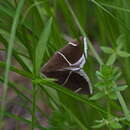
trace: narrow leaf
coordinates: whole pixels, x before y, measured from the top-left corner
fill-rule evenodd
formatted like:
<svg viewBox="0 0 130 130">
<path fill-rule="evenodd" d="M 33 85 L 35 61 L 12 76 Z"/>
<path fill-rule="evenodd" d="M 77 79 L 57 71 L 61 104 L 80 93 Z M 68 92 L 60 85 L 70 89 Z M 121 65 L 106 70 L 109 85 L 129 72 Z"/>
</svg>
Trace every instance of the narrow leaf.
<svg viewBox="0 0 130 130">
<path fill-rule="evenodd" d="M 129 86 L 127 85 L 122 85 L 124 86 L 119 86 L 115 88 L 114 89 L 114 90 L 119 91 L 123 91 Z"/>
<path fill-rule="evenodd" d="M 122 57 L 126 58 L 130 56 L 130 53 L 128 53 L 124 51 L 118 51 L 118 55 L 121 57 Z"/>
<path fill-rule="evenodd" d="M 93 128 L 100 128 L 104 126 L 106 124 L 102 123 L 100 124 L 98 124 L 91 127 Z"/>
<path fill-rule="evenodd" d="M 107 63 L 107 65 L 111 65 L 114 64 L 114 63 L 116 59 L 116 54 L 114 53 L 108 58 Z"/>
<path fill-rule="evenodd" d="M 126 38 L 124 34 L 122 34 L 117 38 L 116 42 L 117 46 L 117 49 L 118 51 L 122 48 L 126 41 Z"/>
<path fill-rule="evenodd" d="M 36 48 L 35 57 L 35 70 L 38 75 L 38 73 L 40 69 L 40 65 L 41 67 L 43 57 L 46 49 L 47 44 L 51 30 L 52 20 L 52 18 L 50 18 L 45 25 L 43 30 L 41 34 Z"/>
<path fill-rule="evenodd" d="M 102 45 L 101 49 L 104 53 L 111 54 L 115 51 L 112 49 L 113 48 L 103 46 Z"/>
<path fill-rule="evenodd" d="M 89 98 L 91 100 L 97 100 L 103 97 L 104 96 L 106 95 L 103 93 L 98 93 Z"/>
<path fill-rule="evenodd" d="M 4 79 L 4 87 L 1 106 L 0 123 L 3 118 L 4 110 L 4 106 L 6 99 L 7 92 L 8 86 L 8 76 L 10 68 L 11 63 L 11 59 L 13 47 L 15 39 L 16 32 L 17 26 L 19 22 L 19 19 L 22 8 L 24 4 L 25 0 L 20 0 L 18 4 L 14 18 L 12 25 L 10 36 L 8 47 L 7 57 L 6 62 L 5 74 Z"/>
<path fill-rule="evenodd" d="M 121 124 L 117 122 L 111 122 L 110 125 L 112 128 L 117 129 L 122 128 Z"/>
</svg>

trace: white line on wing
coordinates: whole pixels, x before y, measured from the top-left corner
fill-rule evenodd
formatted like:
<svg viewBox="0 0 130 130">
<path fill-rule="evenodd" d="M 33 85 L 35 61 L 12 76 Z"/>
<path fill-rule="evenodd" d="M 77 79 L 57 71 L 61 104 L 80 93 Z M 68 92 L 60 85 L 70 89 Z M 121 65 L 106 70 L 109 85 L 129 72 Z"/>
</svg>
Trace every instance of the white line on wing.
<svg viewBox="0 0 130 130">
<path fill-rule="evenodd" d="M 77 46 L 78 45 L 71 42 L 67 43 L 73 46 Z"/>
<path fill-rule="evenodd" d="M 59 51 L 57 53 L 62 56 L 69 65 L 70 67 L 72 65 L 66 57 Z"/>
</svg>

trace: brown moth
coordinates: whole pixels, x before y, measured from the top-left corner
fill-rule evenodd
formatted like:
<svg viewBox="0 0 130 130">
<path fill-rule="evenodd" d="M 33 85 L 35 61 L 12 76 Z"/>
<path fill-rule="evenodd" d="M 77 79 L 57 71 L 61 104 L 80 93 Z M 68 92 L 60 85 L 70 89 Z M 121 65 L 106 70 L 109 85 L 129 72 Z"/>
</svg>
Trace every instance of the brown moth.
<svg viewBox="0 0 130 130">
<path fill-rule="evenodd" d="M 85 63 L 85 58 L 84 51 L 83 46 L 84 48 L 84 44 L 86 44 L 85 39 L 84 39 L 79 42 L 75 41 L 71 41 L 65 46 L 55 53 L 49 61 L 44 65 L 42 69 L 42 73 L 47 77 L 56 79 L 56 83 L 57 83 L 69 89 L 70 89 L 75 92 L 87 94 L 91 94 L 92 92 L 91 84 L 89 79 L 86 73 L 82 69 Z"/>
</svg>

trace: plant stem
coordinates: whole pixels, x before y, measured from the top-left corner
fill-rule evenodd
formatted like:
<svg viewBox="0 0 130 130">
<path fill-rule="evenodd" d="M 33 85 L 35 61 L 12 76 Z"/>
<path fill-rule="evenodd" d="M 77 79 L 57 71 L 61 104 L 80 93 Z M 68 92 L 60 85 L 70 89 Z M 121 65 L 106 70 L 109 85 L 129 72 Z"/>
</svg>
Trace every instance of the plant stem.
<svg viewBox="0 0 130 130">
<path fill-rule="evenodd" d="M 9 42 L 8 45 L 7 55 L 6 64 L 4 76 L 4 83 L 3 87 L 4 85 L 3 92 L 1 105 L 0 118 L 0 123 L 1 123 L 4 116 L 4 110 L 5 106 L 6 98 L 8 87 L 8 82 L 10 67 L 11 63 L 11 59 L 13 47 L 15 40 L 16 29 L 19 21 L 20 13 L 24 4 L 25 0 L 20 0 L 18 4 L 14 18 L 12 25 L 10 36 Z"/>
<path fill-rule="evenodd" d="M 125 102 L 121 94 L 119 93 L 121 92 L 116 92 L 116 94 L 120 103 L 121 106 L 126 118 L 127 118 L 128 121 L 130 121 L 130 115 L 129 110 L 128 110 Z"/>
<path fill-rule="evenodd" d="M 119 91 L 116 91 L 116 94 L 122 108 L 124 114 L 128 121 L 130 121 L 130 116 L 129 111 L 126 104 L 124 99 L 123 98 L 123 97 Z M 116 86 L 116 82 L 114 86 L 115 88 Z"/>
<path fill-rule="evenodd" d="M 107 115 L 107 119 L 108 121 L 111 120 L 111 110 L 110 99 L 108 99 L 107 104 L 107 110 L 108 114 Z M 112 130 L 110 126 L 107 128 L 110 130 Z"/>
<path fill-rule="evenodd" d="M 33 89 L 32 93 L 33 91 L 32 100 L 32 130 L 34 130 L 35 126 L 36 118 L 35 120 L 36 107 L 36 86 L 37 85 L 33 84 Z"/>
</svg>

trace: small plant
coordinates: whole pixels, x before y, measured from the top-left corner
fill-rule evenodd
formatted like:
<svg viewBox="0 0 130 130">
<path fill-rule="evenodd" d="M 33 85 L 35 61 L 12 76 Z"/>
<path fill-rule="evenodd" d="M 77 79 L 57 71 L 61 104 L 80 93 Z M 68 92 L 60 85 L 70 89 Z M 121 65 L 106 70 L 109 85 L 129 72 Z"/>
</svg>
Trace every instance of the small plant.
<svg viewBox="0 0 130 130">
<path fill-rule="evenodd" d="M 120 121 L 124 121 L 126 119 L 122 117 L 123 118 L 111 117 L 107 120 L 108 119 L 97 120 L 95 121 L 95 125 L 91 128 L 100 128 L 106 126 L 109 128 L 117 129 L 122 128 L 122 126 L 120 122 Z"/>
<path fill-rule="evenodd" d="M 96 72 L 96 75 L 99 81 L 97 82 L 95 86 L 99 91 L 100 92 L 98 92 L 89 99 L 93 100 L 97 100 L 101 98 L 105 98 L 103 97 L 105 96 L 110 99 L 114 100 L 117 99 L 116 92 L 117 91 L 122 91 L 126 89 L 127 87 L 127 85 L 120 86 L 116 84 L 117 82 L 118 77 L 119 79 L 120 73 L 118 69 L 111 66 L 103 65 L 102 65 L 99 71 Z"/>
<path fill-rule="evenodd" d="M 107 119 L 97 120 L 94 122 L 98 123 L 92 127 L 95 128 L 99 128 L 105 126 L 107 126 L 113 128 L 120 128 L 123 126 L 120 123 L 120 121 L 125 120 L 126 120 L 126 119 L 125 115 L 124 117 L 119 117 L 117 116 L 115 117 L 111 115 L 111 110 L 112 112 L 111 108 L 110 103 L 113 99 L 115 101 L 119 99 L 117 92 L 123 91 L 129 86 L 125 85 L 118 85 L 117 83 L 118 79 L 121 74 L 119 71 L 120 70 L 111 66 L 106 65 L 102 65 L 99 71 L 96 72 L 97 77 L 99 81 L 96 83 L 95 88 L 97 88 L 98 92 L 89 99 L 94 100 L 98 100 L 105 99 L 107 106 L 106 108 L 109 109 L 108 112 L 108 114 Z"/>
<path fill-rule="evenodd" d="M 101 48 L 103 52 L 110 55 L 108 59 L 106 64 L 109 65 L 115 64 L 113 63 L 115 62 L 117 58 L 126 58 L 130 57 L 130 54 L 124 50 L 123 49 L 123 44 L 125 43 L 126 37 L 126 36 L 122 34 L 117 38 L 116 43 L 116 48 L 113 49 L 113 48 L 102 46 Z"/>
<path fill-rule="evenodd" d="M 121 50 L 123 47 L 122 43 L 124 39 L 124 35 L 121 35 L 117 40 L 117 42 L 116 42 L 118 46 L 117 47 L 115 50 L 111 48 L 107 47 L 102 47 L 103 52 L 108 53 L 106 54 L 111 54 L 108 59 L 106 63 L 107 64 L 101 65 L 99 71 L 96 71 L 96 74 L 98 81 L 95 85 L 95 89 L 97 89 L 97 93 L 91 97 L 90 96 L 90 100 L 102 100 L 104 99 L 107 106 L 106 106 L 108 113 L 106 118 L 101 120 L 96 120 L 95 122 L 96 124 L 92 127 L 95 128 L 100 128 L 106 126 L 109 128 L 113 128 L 117 129 L 118 128 L 122 128 L 122 124 L 120 122 L 125 120 L 130 121 L 130 114 L 127 108 L 124 100 L 120 92 L 126 90 L 126 87 L 127 89 L 128 85 L 120 85 L 120 79 L 121 73 L 118 67 L 115 67 L 114 64 L 116 60 L 119 56 L 125 58 L 129 57 L 130 55 L 130 54 L 126 52 Z M 124 113 L 124 115 L 123 117 L 119 117 L 119 113 L 116 117 L 111 115 L 113 110 L 112 111 L 111 103 L 113 102 L 117 104 L 117 101 L 119 101 L 122 109 Z"/>
</svg>

